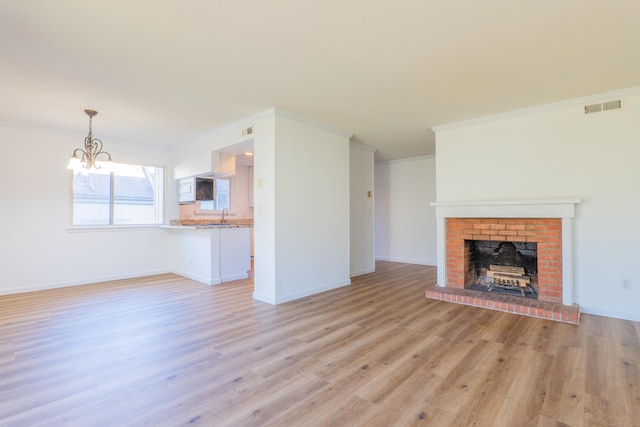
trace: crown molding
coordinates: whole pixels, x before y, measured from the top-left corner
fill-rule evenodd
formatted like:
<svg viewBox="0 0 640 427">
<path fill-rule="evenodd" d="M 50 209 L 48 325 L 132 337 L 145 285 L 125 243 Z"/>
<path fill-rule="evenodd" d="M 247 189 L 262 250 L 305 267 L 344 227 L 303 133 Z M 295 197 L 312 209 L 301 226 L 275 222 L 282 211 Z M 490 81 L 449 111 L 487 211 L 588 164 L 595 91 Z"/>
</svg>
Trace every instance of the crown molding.
<svg viewBox="0 0 640 427">
<path fill-rule="evenodd" d="M 377 151 L 377 150 L 375 147 L 362 143 L 355 141 L 350 141 L 350 145 L 373 153 Z"/>
<path fill-rule="evenodd" d="M 351 132 L 345 131 L 322 123 L 316 122 L 307 118 L 298 115 L 290 111 L 277 107 L 273 107 L 272 109 L 276 116 L 280 116 L 295 120 L 305 124 L 320 128 L 327 131 L 350 139 L 354 134 Z"/>
<path fill-rule="evenodd" d="M 605 101 L 609 98 L 616 98 L 640 93 L 640 86 L 633 87 L 577 98 L 525 108 L 497 114 L 435 126 L 430 127 L 436 134 L 439 132 L 468 126 L 497 120 L 501 120 L 530 114 L 544 112 L 579 105 Z"/>
<path fill-rule="evenodd" d="M 253 123 L 264 118 L 272 116 L 279 116 L 284 117 L 309 125 L 323 129 L 330 132 L 350 139 L 354 134 L 323 124 L 319 123 L 303 117 L 284 109 L 276 107 L 272 107 L 241 119 L 234 121 L 196 137 L 177 146 L 183 146 L 198 142 L 236 129 L 240 130 L 253 125 Z M 245 139 L 252 139 L 250 135 Z"/>
<path fill-rule="evenodd" d="M 29 132 L 46 133 L 51 135 L 55 135 L 70 139 L 77 140 L 78 144 L 82 143 L 82 139 L 87 135 L 66 129 L 40 126 L 36 125 L 4 121 L 0 121 L 0 128 L 19 130 Z M 106 136 L 108 137 L 101 136 L 101 137 L 106 145 L 111 144 L 134 146 L 146 149 L 160 151 L 171 152 L 173 147 L 160 144 L 149 143 L 131 139 L 126 139 L 118 137 Z"/>
<path fill-rule="evenodd" d="M 388 164 L 403 163 L 415 161 L 431 159 L 435 159 L 436 155 L 427 155 L 423 156 L 413 157 L 407 158 L 388 160 L 384 160 L 375 162 L 375 165 L 383 165 Z"/>
</svg>

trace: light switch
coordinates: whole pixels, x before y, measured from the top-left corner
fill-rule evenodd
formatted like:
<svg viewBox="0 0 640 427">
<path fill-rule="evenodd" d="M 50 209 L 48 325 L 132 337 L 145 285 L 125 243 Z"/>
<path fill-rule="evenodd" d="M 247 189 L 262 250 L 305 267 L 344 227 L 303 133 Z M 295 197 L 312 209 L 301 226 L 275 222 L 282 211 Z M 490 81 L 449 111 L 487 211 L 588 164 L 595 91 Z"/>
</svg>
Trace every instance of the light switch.
<svg viewBox="0 0 640 427">
<path fill-rule="evenodd" d="M 263 184 L 262 178 L 260 177 L 259 176 L 256 180 L 256 187 L 258 188 L 262 188 Z"/>
<path fill-rule="evenodd" d="M 371 191 L 367 191 L 367 197 L 370 198 L 372 197 L 372 193 Z"/>
</svg>

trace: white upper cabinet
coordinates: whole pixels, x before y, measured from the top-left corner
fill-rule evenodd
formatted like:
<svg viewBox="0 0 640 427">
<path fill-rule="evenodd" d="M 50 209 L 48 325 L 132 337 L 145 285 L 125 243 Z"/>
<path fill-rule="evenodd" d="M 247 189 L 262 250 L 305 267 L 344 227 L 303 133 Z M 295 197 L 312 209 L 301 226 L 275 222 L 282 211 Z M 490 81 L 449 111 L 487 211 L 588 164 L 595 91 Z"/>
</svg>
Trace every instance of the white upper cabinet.
<svg viewBox="0 0 640 427">
<path fill-rule="evenodd" d="M 191 177 L 189 178 L 185 178 L 178 180 L 178 186 L 177 184 L 178 192 L 178 203 L 194 203 L 196 199 L 196 177 Z"/>
<path fill-rule="evenodd" d="M 236 174 L 236 160 L 235 156 L 218 152 L 212 152 L 212 171 L 214 175 L 221 176 L 232 176 Z"/>
</svg>

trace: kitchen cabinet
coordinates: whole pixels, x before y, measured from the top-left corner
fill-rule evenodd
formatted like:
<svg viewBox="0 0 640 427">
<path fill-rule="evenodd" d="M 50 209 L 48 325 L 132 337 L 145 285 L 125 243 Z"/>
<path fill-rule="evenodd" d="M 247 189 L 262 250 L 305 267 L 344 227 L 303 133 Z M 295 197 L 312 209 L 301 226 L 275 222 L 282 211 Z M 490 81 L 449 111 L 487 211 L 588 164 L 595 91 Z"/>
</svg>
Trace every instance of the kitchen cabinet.
<svg viewBox="0 0 640 427">
<path fill-rule="evenodd" d="M 191 177 L 189 178 L 183 178 L 178 180 L 178 186 L 177 184 L 178 192 L 178 203 L 194 203 L 196 199 L 196 177 Z"/>
<path fill-rule="evenodd" d="M 216 176 L 232 176 L 236 174 L 236 160 L 235 156 L 218 152 L 212 152 L 212 173 Z"/>
<path fill-rule="evenodd" d="M 173 253 L 172 259 L 173 263 L 172 270 L 178 274 L 209 285 L 230 281 L 248 278 L 248 272 L 251 268 L 250 241 L 250 227 L 212 227 L 180 226 L 167 226 L 166 229 L 171 232 L 171 249 Z"/>
</svg>

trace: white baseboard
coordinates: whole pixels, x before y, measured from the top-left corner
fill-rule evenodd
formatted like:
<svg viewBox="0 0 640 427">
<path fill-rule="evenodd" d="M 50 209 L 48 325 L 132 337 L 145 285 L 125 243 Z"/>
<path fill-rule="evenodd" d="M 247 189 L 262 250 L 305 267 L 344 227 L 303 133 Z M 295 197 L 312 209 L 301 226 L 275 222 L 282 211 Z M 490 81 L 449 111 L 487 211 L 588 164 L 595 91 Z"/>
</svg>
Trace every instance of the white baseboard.
<svg viewBox="0 0 640 427">
<path fill-rule="evenodd" d="M 191 273 L 178 270 L 172 270 L 171 272 L 178 275 L 207 285 L 213 285 L 220 284 L 221 282 L 220 278 L 214 279 L 216 278 L 210 278 L 203 276 L 192 274 Z"/>
<path fill-rule="evenodd" d="M 375 259 L 381 261 L 385 261 L 411 264 L 431 266 L 436 266 L 437 264 L 436 259 L 430 260 L 419 260 L 413 259 L 397 258 L 378 256 L 376 256 Z"/>
<path fill-rule="evenodd" d="M 221 282 L 235 281 L 236 280 L 246 279 L 249 277 L 247 272 L 243 274 L 240 274 L 228 276 L 221 277 Z"/>
<path fill-rule="evenodd" d="M 353 272 L 351 272 L 350 277 L 353 277 L 351 278 L 358 276 L 375 272 L 375 267 L 371 268 L 370 268 L 357 271 Z"/>
<path fill-rule="evenodd" d="M 255 292 L 253 294 L 253 299 L 267 303 L 274 305 L 276 304 L 276 300 L 274 298 L 259 294 Z"/>
<path fill-rule="evenodd" d="M 605 308 L 584 306 L 581 304 L 579 304 L 580 312 L 587 314 L 602 316 L 619 319 L 632 321 L 636 322 L 640 322 L 640 312 L 636 311 L 628 311 Z"/>
<path fill-rule="evenodd" d="M 333 284 L 316 288 L 294 293 L 278 297 L 276 295 L 275 304 L 284 303 L 309 296 L 350 285 L 352 280 L 346 280 Z"/>
<path fill-rule="evenodd" d="M 30 292 L 76 286 L 113 281 L 116 280 L 130 279 L 139 277 L 143 277 L 161 274 L 173 273 L 173 271 L 166 269 L 159 270 L 155 270 L 131 274 L 112 275 L 80 280 L 57 282 L 34 285 L 16 288 L 0 289 L 0 295 L 6 295 Z"/>
</svg>

